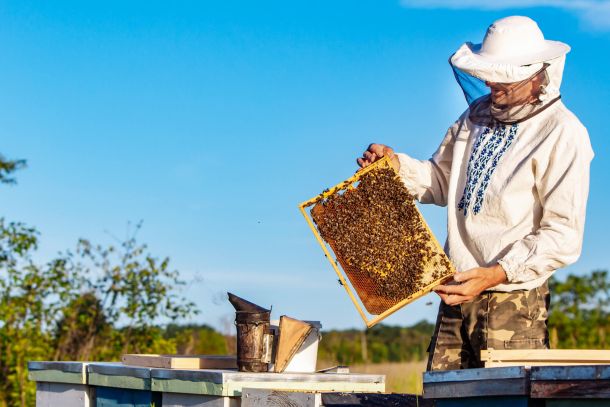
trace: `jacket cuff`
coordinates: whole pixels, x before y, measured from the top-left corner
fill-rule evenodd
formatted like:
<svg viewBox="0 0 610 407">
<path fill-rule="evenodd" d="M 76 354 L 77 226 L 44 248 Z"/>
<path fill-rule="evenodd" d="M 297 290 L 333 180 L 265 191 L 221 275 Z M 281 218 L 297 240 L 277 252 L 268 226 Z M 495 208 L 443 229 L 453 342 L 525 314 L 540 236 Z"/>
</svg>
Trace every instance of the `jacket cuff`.
<svg viewBox="0 0 610 407">
<path fill-rule="evenodd" d="M 506 274 L 508 283 L 514 283 L 521 282 L 523 273 L 525 269 L 525 266 L 509 258 L 499 259 L 498 262 L 503 269 Z"/>
</svg>

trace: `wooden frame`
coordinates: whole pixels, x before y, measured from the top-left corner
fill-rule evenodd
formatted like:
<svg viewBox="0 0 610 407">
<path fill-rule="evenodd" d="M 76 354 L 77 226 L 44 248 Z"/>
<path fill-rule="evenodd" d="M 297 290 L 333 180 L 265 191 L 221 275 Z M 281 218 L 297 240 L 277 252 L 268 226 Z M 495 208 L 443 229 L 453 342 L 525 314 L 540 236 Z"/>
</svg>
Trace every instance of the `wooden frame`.
<svg viewBox="0 0 610 407">
<path fill-rule="evenodd" d="M 534 349 L 524 350 L 489 349 L 481 351 L 481 361 L 484 362 L 486 368 L 491 367 L 524 366 L 558 366 L 581 365 L 589 365 L 610 364 L 610 350 L 570 349 Z"/>
<path fill-rule="evenodd" d="M 352 291 L 356 291 L 348 282 L 345 273 L 332 259 L 331 253 L 327 245 L 319 233 L 311 217 L 304 208 L 314 205 L 320 201 L 356 182 L 365 174 L 381 166 L 387 166 L 391 168 L 388 158 L 386 157 L 356 172 L 353 176 L 329 189 L 317 196 L 300 204 L 299 209 L 304 217 L 327 258 L 337 275 L 341 284 L 345 289 L 358 312 L 368 328 L 372 327 L 397 311 L 403 307 L 428 293 L 436 286 L 450 279 L 455 273 L 453 265 L 449 263 L 452 271 L 451 275 L 443 277 L 434 281 L 415 293 L 399 302 L 373 318 L 369 318 L 365 312 L 360 300 Z M 416 208 L 431 239 L 431 243 L 436 247 L 439 252 L 445 252 L 441 246 L 417 207 Z"/>
</svg>

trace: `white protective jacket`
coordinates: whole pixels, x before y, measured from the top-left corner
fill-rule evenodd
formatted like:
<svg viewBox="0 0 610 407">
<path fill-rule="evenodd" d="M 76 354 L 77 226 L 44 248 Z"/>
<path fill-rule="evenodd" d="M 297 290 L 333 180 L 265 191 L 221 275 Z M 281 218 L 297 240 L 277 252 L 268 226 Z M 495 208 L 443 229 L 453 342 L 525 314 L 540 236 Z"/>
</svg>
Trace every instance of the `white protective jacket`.
<svg viewBox="0 0 610 407">
<path fill-rule="evenodd" d="M 420 161 L 403 154 L 397 154 L 401 165 L 399 173 L 406 186 L 420 202 L 448 206 L 448 234 L 446 249 L 458 272 L 500 264 L 507 274 L 508 282 L 490 289 L 496 291 L 528 290 L 542 285 L 555 270 L 575 262 L 581 253 L 589 184 L 589 171 L 593 153 L 586 129 L 560 100 L 533 117 L 515 125 L 500 125 L 493 129 L 473 124 L 468 117 L 468 110 L 450 127 L 440 146 L 430 160 Z M 562 80 L 560 71 L 551 81 L 557 84 Z"/>
</svg>

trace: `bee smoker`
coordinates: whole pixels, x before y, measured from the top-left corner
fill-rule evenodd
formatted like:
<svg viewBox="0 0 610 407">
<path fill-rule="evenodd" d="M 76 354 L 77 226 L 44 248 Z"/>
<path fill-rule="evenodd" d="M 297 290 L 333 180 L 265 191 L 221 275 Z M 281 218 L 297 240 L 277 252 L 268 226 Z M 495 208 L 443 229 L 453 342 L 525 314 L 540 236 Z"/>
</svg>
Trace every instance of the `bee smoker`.
<svg viewBox="0 0 610 407">
<path fill-rule="evenodd" d="M 236 310 L 236 315 L 235 322 L 237 330 L 237 360 L 238 370 L 242 372 L 267 372 L 271 357 L 273 338 L 270 329 L 270 315 L 271 311 L 243 299 L 228 292 L 229 300 Z"/>
</svg>

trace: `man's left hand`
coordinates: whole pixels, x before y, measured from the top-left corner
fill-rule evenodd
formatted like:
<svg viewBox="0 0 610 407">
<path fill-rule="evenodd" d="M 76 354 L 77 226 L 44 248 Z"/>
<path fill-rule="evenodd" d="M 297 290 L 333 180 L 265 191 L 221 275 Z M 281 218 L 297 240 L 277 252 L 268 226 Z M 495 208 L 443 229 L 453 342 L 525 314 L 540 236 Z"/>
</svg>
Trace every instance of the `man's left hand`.
<svg viewBox="0 0 610 407">
<path fill-rule="evenodd" d="M 487 289 L 507 281 L 506 273 L 498 263 L 497 265 L 490 267 L 476 268 L 463 272 L 456 273 L 453 280 L 458 284 L 439 285 L 433 289 L 442 299 L 448 305 L 457 305 L 471 300 Z"/>
</svg>

